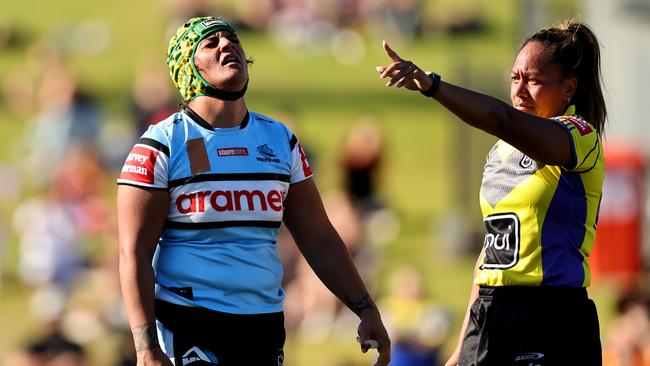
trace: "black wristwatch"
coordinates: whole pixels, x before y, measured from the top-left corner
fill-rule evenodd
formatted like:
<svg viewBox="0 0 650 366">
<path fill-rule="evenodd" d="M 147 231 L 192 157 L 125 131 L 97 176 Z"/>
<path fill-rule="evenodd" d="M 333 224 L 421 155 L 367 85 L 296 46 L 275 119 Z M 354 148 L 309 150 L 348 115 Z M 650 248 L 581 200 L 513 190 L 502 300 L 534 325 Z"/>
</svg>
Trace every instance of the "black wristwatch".
<svg viewBox="0 0 650 366">
<path fill-rule="evenodd" d="M 434 96 L 438 90 L 440 86 L 441 81 L 441 77 L 439 74 L 432 72 L 427 72 L 427 75 L 431 78 L 432 82 L 431 86 L 426 90 L 421 90 L 420 93 L 425 96 L 430 97 Z"/>
</svg>

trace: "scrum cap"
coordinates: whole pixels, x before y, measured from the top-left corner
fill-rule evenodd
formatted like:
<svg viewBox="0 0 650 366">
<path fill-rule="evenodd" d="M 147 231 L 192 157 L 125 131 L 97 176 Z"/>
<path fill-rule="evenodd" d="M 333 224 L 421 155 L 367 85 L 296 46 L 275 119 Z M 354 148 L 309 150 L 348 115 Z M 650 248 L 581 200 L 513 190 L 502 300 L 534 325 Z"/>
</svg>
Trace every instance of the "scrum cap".
<svg viewBox="0 0 650 366">
<path fill-rule="evenodd" d="M 204 79 L 197 70 L 194 61 L 194 57 L 198 44 L 210 34 L 221 31 L 227 31 L 236 35 L 235 29 L 227 22 L 219 18 L 209 16 L 207 17 L 199 17 L 193 18 L 178 28 L 175 34 L 170 41 L 167 54 L 167 63 L 169 67 L 170 75 L 174 83 L 179 90 L 184 101 L 189 101 L 199 96 L 211 96 L 227 100 L 235 100 L 243 96 L 246 90 L 246 86 L 239 92 L 228 92 L 218 89 L 204 80 Z"/>
</svg>

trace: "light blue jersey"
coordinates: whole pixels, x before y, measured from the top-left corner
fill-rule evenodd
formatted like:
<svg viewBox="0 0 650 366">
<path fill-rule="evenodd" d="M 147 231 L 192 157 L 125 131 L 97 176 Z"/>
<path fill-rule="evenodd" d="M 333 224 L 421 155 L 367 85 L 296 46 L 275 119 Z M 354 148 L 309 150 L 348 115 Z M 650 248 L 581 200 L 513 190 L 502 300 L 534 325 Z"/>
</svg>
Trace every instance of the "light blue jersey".
<svg viewBox="0 0 650 366">
<path fill-rule="evenodd" d="M 276 237 L 282 220 L 283 206 L 290 185 L 309 178 L 312 174 L 306 156 L 295 136 L 283 124 L 256 113 L 249 113 L 240 126 L 222 129 L 214 129 L 191 110 L 187 108 L 152 126 L 146 131 L 130 152 L 117 183 L 152 189 L 168 190 L 170 195 L 170 209 L 153 263 L 156 277 L 156 298 L 181 305 L 198 306 L 229 313 L 252 314 L 282 311 L 283 290 L 281 284 L 283 273 L 276 246 Z"/>
</svg>

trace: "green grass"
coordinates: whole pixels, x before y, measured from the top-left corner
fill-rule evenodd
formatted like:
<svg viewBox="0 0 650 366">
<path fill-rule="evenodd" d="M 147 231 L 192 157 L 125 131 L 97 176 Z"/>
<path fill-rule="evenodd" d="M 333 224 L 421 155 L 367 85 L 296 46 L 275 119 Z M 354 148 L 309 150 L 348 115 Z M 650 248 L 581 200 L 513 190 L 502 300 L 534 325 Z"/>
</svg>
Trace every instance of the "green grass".
<svg viewBox="0 0 650 366">
<path fill-rule="evenodd" d="M 400 237 L 380 249 L 378 289 L 380 296 L 387 291 L 387 278 L 392 270 L 403 264 L 412 264 L 422 271 L 431 299 L 449 307 L 458 328 L 466 306 L 474 258 L 452 256 L 439 230 L 451 212 L 460 211 L 471 229 L 479 229 L 481 225 L 477 198 L 484 156 L 494 139 L 464 126 L 457 119 L 433 102 L 413 93 L 385 88 L 374 70 L 375 65 L 388 63 L 378 35 L 370 35 L 365 42 L 366 55 L 358 65 L 340 66 L 329 53 L 318 55 L 283 50 L 271 39 L 261 34 L 243 33 L 241 38 L 248 54 L 255 58 L 247 100 L 250 110 L 289 120 L 301 140 L 315 155 L 317 180 L 321 193 L 336 189 L 341 183 L 338 160 L 345 133 L 354 121 L 363 117 L 373 117 L 379 124 L 386 142 L 386 157 L 380 193 L 397 214 L 401 222 Z M 164 2 L 151 0 L 89 3 L 78 0 L 49 0 L 5 3 L 0 18 L 18 25 L 32 42 L 59 33 L 63 23 L 72 26 L 88 20 L 103 20 L 110 32 L 110 44 L 105 53 L 95 56 L 75 54 L 66 58 L 83 87 L 99 97 L 110 123 L 126 123 L 129 117 L 126 103 L 135 71 L 143 58 L 163 62 L 167 39 Z M 521 40 L 518 1 L 504 0 L 489 2 L 474 0 L 456 1 L 426 1 L 424 12 L 432 19 L 442 19 L 455 11 L 477 14 L 485 21 L 486 29 L 482 34 L 450 36 L 435 32 L 410 44 L 402 44 L 385 35 L 399 53 L 428 69 L 441 73 L 444 79 L 507 99 L 507 75 L 517 44 Z M 0 355 L 4 355 L 35 332 L 36 327 L 27 310 L 28 291 L 15 283 L 15 239 L 11 238 L 3 266 L 6 285 L 0 294 Z M 372 356 L 359 354 L 353 334 L 333 337 L 324 344 L 312 344 L 290 335 L 287 345 L 287 365 L 338 365 L 347 360 L 356 364 L 368 364 Z M 32 116 L 15 115 L 0 101 L 0 160 L 20 165 L 12 154 L 16 141 Z M 38 60 L 25 61 L 26 45 L 18 49 L 3 50 L 0 56 L 0 82 L 11 73 L 24 72 L 38 78 Z M 597 286 L 592 289 L 606 330 L 615 291 L 611 286 Z M 91 348 L 92 365 L 110 365 L 110 350 L 93 344 Z M 555 19 L 568 16 L 575 8 L 556 0 L 549 8 Z M 4 204 L 0 216 L 8 227 L 12 206 Z M 456 338 L 455 330 L 447 349 L 452 348 Z M 113 201 L 113 189 L 107 191 L 107 199 Z"/>
</svg>

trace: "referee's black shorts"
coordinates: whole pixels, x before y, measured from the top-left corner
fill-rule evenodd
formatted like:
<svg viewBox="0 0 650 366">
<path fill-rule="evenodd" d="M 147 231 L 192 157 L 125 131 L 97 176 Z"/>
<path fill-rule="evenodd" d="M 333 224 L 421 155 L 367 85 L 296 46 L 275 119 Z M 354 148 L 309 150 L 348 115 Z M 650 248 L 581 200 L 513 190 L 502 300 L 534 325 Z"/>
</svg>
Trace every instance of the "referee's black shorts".
<svg viewBox="0 0 650 366">
<path fill-rule="evenodd" d="M 156 317 L 161 346 L 165 352 L 174 362 L 176 366 L 188 364 L 195 366 L 208 365 L 231 366 L 235 365 L 280 366 L 284 364 L 283 348 L 286 336 L 284 325 L 284 316 L 282 312 L 264 314 L 242 315 L 225 313 L 206 309 L 175 305 L 161 300 L 156 300 Z"/>
<path fill-rule="evenodd" d="M 469 321 L 462 345 L 459 366 L 562 366 L 566 365 L 597 366 L 602 365 L 602 353 L 600 341 L 598 316 L 593 301 L 588 298 L 586 288 L 506 287 L 480 287 L 479 297 L 471 307 Z"/>
</svg>

